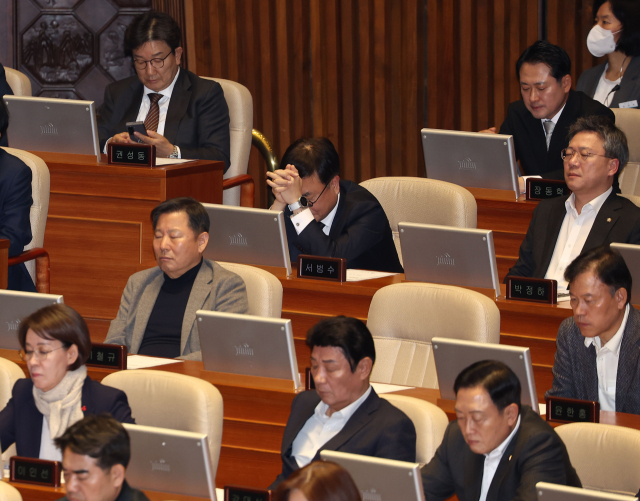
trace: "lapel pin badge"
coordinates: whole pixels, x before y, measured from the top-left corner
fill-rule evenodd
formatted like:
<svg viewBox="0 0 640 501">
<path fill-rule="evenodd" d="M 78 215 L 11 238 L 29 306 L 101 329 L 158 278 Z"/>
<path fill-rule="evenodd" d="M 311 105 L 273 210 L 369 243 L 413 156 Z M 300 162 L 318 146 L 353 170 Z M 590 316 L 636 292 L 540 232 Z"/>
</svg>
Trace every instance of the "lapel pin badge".
<svg viewBox="0 0 640 501">
<path fill-rule="evenodd" d="M 607 218 L 607 223 L 610 223 L 611 222 L 611 218 Z"/>
<path fill-rule="evenodd" d="M 512 457 L 512 455 L 509 456 L 509 461 L 511 461 Z"/>
</svg>

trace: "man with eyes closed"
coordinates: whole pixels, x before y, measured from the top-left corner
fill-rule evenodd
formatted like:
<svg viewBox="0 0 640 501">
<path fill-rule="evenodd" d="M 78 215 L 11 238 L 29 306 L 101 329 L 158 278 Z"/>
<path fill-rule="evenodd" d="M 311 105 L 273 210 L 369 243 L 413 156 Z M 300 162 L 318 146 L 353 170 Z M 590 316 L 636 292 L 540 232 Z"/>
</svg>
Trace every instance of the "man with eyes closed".
<svg viewBox="0 0 640 501">
<path fill-rule="evenodd" d="M 129 353 L 181 359 L 201 360 L 200 344 L 196 324 L 196 310 L 220 311 L 234 313 L 246 313 L 248 308 L 246 288 L 243 279 L 212 261 L 202 259 L 209 237 L 209 217 L 203 205 L 191 198 L 181 197 L 165 201 L 151 211 L 151 216 L 154 232 L 153 247 L 158 267 L 139 272 L 131 276 L 123 293 L 117 316 L 111 323 L 105 343 L 126 345 Z"/>
</svg>

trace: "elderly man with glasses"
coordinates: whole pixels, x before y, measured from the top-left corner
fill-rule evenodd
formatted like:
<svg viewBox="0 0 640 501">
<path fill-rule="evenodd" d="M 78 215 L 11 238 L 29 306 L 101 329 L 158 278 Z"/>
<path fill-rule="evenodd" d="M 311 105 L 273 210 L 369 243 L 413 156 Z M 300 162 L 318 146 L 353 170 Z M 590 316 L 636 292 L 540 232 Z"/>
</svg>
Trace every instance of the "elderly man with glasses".
<svg viewBox="0 0 640 501">
<path fill-rule="evenodd" d="M 167 14 L 151 11 L 136 17 L 127 28 L 124 37 L 125 55 L 131 56 L 136 75 L 111 84 L 105 90 L 104 101 L 98 112 L 98 126 L 101 146 L 106 154 L 107 143 L 111 141 L 118 143 L 134 143 L 128 131 L 127 122 L 143 122 L 146 133 L 134 132 L 135 141 L 155 145 L 158 157 L 200 159 L 224 161 L 226 170 L 230 165 L 230 140 L 228 107 L 221 87 L 217 82 L 203 79 L 179 66 L 183 50 L 180 46 L 181 32 L 179 24 Z"/>
<path fill-rule="evenodd" d="M 342 258 L 346 259 L 348 268 L 393 272 L 403 272 L 393 240 L 390 224 L 378 200 L 366 189 L 350 181 L 340 180 L 339 155 L 328 138 L 302 138 L 290 145 L 280 163 L 286 168 L 267 173 L 268 183 L 276 199 L 270 210 L 285 211 L 285 222 L 291 260 L 296 262 L 300 254 Z"/>
<path fill-rule="evenodd" d="M 554 279 L 558 281 L 558 293 L 566 293 L 569 284 L 564 277 L 566 267 L 581 253 L 612 242 L 640 244 L 640 209 L 614 191 L 613 184 L 628 161 L 629 155 L 626 135 L 607 118 L 600 116 L 579 118 L 569 129 L 569 146 L 561 152 L 565 180 L 572 194 L 568 196 L 541 201 L 534 211 L 528 231 L 520 248 L 518 260 L 507 275 Z"/>
</svg>

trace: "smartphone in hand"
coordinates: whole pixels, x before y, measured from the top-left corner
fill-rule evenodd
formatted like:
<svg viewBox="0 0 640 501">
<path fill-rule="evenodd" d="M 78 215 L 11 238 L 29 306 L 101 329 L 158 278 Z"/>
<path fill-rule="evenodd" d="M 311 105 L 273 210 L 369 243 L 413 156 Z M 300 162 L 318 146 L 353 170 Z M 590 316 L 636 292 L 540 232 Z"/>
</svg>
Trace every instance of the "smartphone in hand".
<svg viewBox="0 0 640 501">
<path fill-rule="evenodd" d="M 127 122 L 126 124 L 127 130 L 132 141 L 142 143 L 140 139 L 134 135 L 134 132 L 138 132 L 146 136 L 147 134 L 144 124 L 144 122 Z"/>
</svg>

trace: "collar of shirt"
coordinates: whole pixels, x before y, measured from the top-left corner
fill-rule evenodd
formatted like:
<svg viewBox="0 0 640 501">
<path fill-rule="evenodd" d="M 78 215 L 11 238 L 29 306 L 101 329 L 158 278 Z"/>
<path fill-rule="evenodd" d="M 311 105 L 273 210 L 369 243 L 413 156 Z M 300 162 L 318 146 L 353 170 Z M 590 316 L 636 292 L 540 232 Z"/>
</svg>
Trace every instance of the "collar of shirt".
<svg viewBox="0 0 640 501">
<path fill-rule="evenodd" d="M 619 328 L 614 336 L 603 346 L 601 346 L 601 341 L 599 335 L 592 338 L 585 338 L 584 343 L 587 348 L 595 343 L 597 353 L 605 349 L 618 356 L 619 356 L 620 349 L 624 331 L 625 330 L 630 310 L 629 304 L 627 304 L 625 308 L 624 318 Z"/>
<path fill-rule="evenodd" d="M 597 214 L 606 200 L 612 192 L 612 187 L 611 187 L 606 191 L 583 206 L 581 214 L 586 211 L 593 210 Z M 575 195 L 573 192 L 565 202 L 565 205 L 567 212 L 571 212 L 576 219 L 578 216 L 577 210 L 575 204 Z"/>
<path fill-rule="evenodd" d="M 323 232 L 328 236 L 339 204 L 340 197 L 340 193 L 338 193 L 338 197 L 335 205 L 331 212 L 321 221 L 325 226 L 324 225 Z"/>
<path fill-rule="evenodd" d="M 555 126 L 556 125 L 563 110 L 566 105 L 566 102 L 561 109 L 555 116 L 550 119 L 541 119 L 541 123 L 543 128 L 543 132 L 544 130 L 546 136 L 546 130 L 544 127 L 544 122 L 548 121 L 549 120 L 553 122 Z"/>
<path fill-rule="evenodd" d="M 490 452 L 485 454 L 486 460 L 493 460 L 501 458 L 504 453 L 504 451 L 518 430 L 520 425 L 521 420 L 521 416 L 519 414 L 516 425 L 512 431 L 509 435 L 497 448 Z"/>
<path fill-rule="evenodd" d="M 341 423 L 345 424 L 360 406 L 368 397 L 373 389 L 369 384 L 369 387 L 361 397 L 344 408 L 339 411 L 334 412 L 331 416 L 327 416 L 326 413 L 329 407 L 328 405 L 321 401 L 317 406 L 315 410 L 315 415 L 324 422 L 328 421 L 330 419 L 343 422 Z"/>
<path fill-rule="evenodd" d="M 158 102 L 159 106 L 163 104 L 170 99 L 178 77 L 180 73 L 180 68 L 178 68 L 178 71 L 175 76 L 171 84 L 165 89 L 161 91 L 157 92 L 150 89 L 145 86 L 143 91 L 146 100 L 149 101 L 148 94 L 158 93 L 163 96 Z"/>
</svg>

